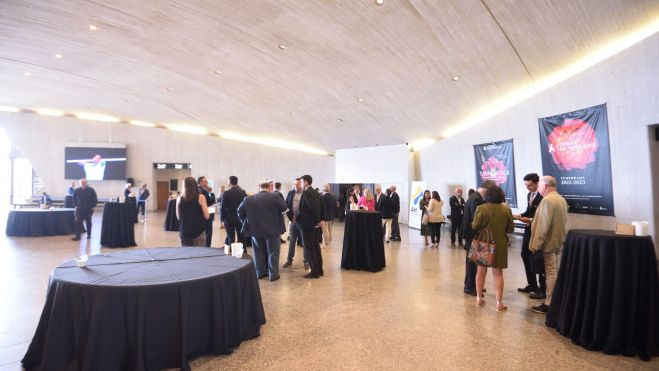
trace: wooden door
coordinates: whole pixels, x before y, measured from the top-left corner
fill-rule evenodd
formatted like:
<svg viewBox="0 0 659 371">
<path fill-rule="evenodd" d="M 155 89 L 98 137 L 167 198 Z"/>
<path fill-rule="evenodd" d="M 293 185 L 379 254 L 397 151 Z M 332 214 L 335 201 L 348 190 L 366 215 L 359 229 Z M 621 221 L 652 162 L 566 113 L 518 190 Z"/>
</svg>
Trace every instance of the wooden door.
<svg viewBox="0 0 659 371">
<path fill-rule="evenodd" d="M 157 210 L 166 210 L 167 208 L 169 197 L 169 181 L 157 181 Z"/>
</svg>

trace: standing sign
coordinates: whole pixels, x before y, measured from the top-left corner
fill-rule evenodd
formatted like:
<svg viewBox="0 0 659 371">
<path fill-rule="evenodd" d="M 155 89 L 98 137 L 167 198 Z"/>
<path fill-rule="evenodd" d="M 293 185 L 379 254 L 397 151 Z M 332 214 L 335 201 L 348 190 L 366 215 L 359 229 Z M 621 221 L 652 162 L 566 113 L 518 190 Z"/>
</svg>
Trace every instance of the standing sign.
<svg viewBox="0 0 659 371">
<path fill-rule="evenodd" d="M 543 173 L 556 177 L 558 191 L 567 201 L 569 208 L 569 212 L 573 213 L 614 216 L 611 170 L 606 103 L 572 112 L 539 119 L 539 126 Z"/>
<path fill-rule="evenodd" d="M 420 202 L 423 198 L 423 194 L 427 187 L 427 182 L 423 181 L 413 181 L 410 194 L 409 213 L 409 217 L 408 226 L 412 228 L 419 229 L 421 228 L 421 224 L 422 212 L 420 208 Z"/>
<path fill-rule="evenodd" d="M 476 181 L 477 185 L 486 180 L 492 181 L 498 186 L 502 188 L 505 194 L 506 201 L 511 208 L 517 208 L 514 162 L 513 139 L 510 140 L 474 145 L 476 172 Z"/>
</svg>

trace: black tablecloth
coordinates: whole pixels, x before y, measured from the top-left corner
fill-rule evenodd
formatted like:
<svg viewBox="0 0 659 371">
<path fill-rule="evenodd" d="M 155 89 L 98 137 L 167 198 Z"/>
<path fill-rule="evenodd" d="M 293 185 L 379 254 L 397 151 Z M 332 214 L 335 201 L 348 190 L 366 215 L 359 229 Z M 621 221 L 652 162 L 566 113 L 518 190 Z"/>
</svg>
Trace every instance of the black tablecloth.
<svg viewBox="0 0 659 371">
<path fill-rule="evenodd" d="M 378 212 L 354 211 L 350 211 L 346 213 L 341 267 L 345 269 L 350 269 L 365 270 L 373 272 L 379 271 L 385 267 L 385 260 L 381 214 Z"/>
<path fill-rule="evenodd" d="M 74 209 L 52 208 L 54 209 L 38 209 L 22 209 L 9 211 L 6 228 L 6 236 L 19 236 L 17 237 L 29 236 L 37 237 L 42 236 L 65 235 L 74 234 L 75 230 L 75 224 Z"/>
<path fill-rule="evenodd" d="M 188 360 L 203 355 L 230 354 L 242 341 L 259 336 L 260 327 L 266 321 L 255 271 L 251 260 L 239 259 L 224 255 L 221 250 L 205 248 L 157 248 L 91 256 L 86 268 L 77 268 L 75 260 L 62 264 L 51 273 L 46 302 L 34 337 L 22 362 L 28 369 L 51 370 L 159 370 L 165 368 L 179 368 L 189 371 Z"/>
<path fill-rule="evenodd" d="M 137 214 L 137 201 L 136 197 L 126 197 L 124 202 L 131 205 L 133 209 L 133 213 L 130 214 L 131 220 L 133 223 L 137 223 L 138 219 Z"/>
<path fill-rule="evenodd" d="M 179 222 L 176 216 L 176 199 L 170 199 L 168 202 L 166 216 L 164 224 L 164 231 L 179 231 Z"/>
<path fill-rule="evenodd" d="M 546 323 L 574 342 L 590 350 L 602 350 L 608 354 L 640 355 L 642 359 L 649 360 L 652 354 L 656 355 L 659 344 L 659 281 L 654 246 L 650 237 L 620 236 L 611 231 L 595 230 L 571 230 L 567 236 L 562 255 L 561 263 Z"/>
<path fill-rule="evenodd" d="M 64 207 L 67 208 L 75 208 L 73 196 L 69 195 L 68 195 L 64 197 Z"/>
<path fill-rule="evenodd" d="M 134 222 L 135 206 L 131 203 L 127 203 L 107 202 L 104 206 L 101 235 L 101 245 L 105 247 L 127 247 L 136 246 L 134 235 Z"/>
</svg>

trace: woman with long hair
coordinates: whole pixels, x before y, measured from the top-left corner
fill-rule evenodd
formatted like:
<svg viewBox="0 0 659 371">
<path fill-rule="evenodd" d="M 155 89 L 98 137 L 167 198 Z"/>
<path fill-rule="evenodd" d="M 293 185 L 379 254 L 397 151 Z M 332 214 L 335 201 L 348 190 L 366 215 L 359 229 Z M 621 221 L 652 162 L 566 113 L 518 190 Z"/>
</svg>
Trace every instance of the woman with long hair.
<svg viewBox="0 0 659 371">
<path fill-rule="evenodd" d="M 443 205 L 444 203 L 441 199 L 437 191 L 432 191 L 432 196 L 425 211 L 428 213 L 428 223 L 430 231 L 432 247 L 438 247 L 440 241 L 441 229 L 441 224 L 445 222 L 442 212 Z"/>
<path fill-rule="evenodd" d="M 424 190 L 423 197 L 419 204 L 422 212 L 422 220 L 425 215 L 427 215 L 427 207 L 431 199 L 431 192 L 428 190 Z M 430 225 L 421 223 L 421 229 L 420 233 L 424 238 L 425 246 L 429 245 L 428 241 L 428 237 L 430 234 Z"/>
<path fill-rule="evenodd" d="M 364 207 L 369 211 L 375 211 L 375 198 L 369 188 L 365 188 L 364 191 L 364 195 L 359 199 L 358 206 L 360 206 Z"/>
<path fill-rule="evenodd" d="M 206 235 L 205 231 L 206 225 L 206 221 L 210 218 L 209 213 L 204 195 L 199 192 L 197 181 L 192 177 L 188 177 L 184 179 L 182 195 L 178 197 L 176 205 L 176 214 L 179 221 L 179 234 L 181 246 L 195 246 L 204 247 L 206 244 Z"/>
<path fill-rule="evenodd" d="M 484 198 L 485 204 L 479 206 L 476 210 L 475 216 L 471 226 L 473 230 L 478 231 L 475 238 L 483 237 L 491 232 L 496 247 L 491 266 L 494 279 L 496 300 L 497 301 L 496 310 L 503 311 L 508 308 L 502 301 L 504 283 L 503 276 L 503 269 L 507 267 L 508 233 L 514 232 L 514 223 L 511 210 L 509 207 L 502 204 L 505 200 L 505 195 L 502 189 L 497 186 L 491 186 L 485 191 Z M 483 289 L 488 267 L 480 264 L 477 266 L 476 285 L 477 298 L 476 305 L 480 306 L 484 305 Z"/>
</svg>

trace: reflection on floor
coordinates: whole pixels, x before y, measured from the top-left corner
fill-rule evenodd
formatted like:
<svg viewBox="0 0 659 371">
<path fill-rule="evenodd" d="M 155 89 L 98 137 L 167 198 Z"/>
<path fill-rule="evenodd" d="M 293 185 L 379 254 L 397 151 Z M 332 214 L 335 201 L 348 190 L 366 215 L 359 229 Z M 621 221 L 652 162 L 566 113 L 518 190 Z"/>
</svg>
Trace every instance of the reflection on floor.
<svg viewBox="0 0 659 371">
<path fill-rule="evenodd" d="M 587 351 L 545 326 L 544 317 L 528 310 L 538 303 L 515 290 L 525 284 L 523 269 L 519 256 L 521 239 L 514 237 L 512 250 L 509 254 L 509 269 L 505 270 L 505 300 L 509 307 L 508 312 L 496 313 L 491 274 L 485 284 L 489 290 L 484 308 L 474 307 L 474 298 L 462 292 L 465 253 L 461 248 L 449 247 L 449 234 L 444 232 L 439 249 L 425 247 L 418 231 L 401 226 L 403 242 L 386 244 L 387 267 L 380 273 L 341 271 L 340 266 L 343 225 L 336 222 L 333 234 L 333 248 L 323 250 L 325 277 L 317 280 L 303 280 L 302 251 L 298 249 L 292 268 L 281 269 L 281 280 L 274 282 L 260 281 L 267 321 L 259 338 L 245 342 L 230 356 L 202 357 L 190 363 L 195 370 L 240 369 L 443 369 L 659 369 L 659 358 L 646 363 L 638 359 Z M 92 240 L 71 241 L 69 236 L 34 238 L 0 238 L 0 281 L 2 285 L 0 304 L 0 370 L 21 370 L 20 362 L 34 333 L 43 306 L 49 272 L 60 263 L 85 253 L 94 254 L 116 251 L 99 247 L 101 212 L 96 212 Z M 138 248 L 178 246 L 178 233 L 163 231 L 164 213 L 150 213 L 148 223 L 135 225 Z M 213 246 L 221 246 L 226 233 L 215 222 Z M 287 247 L 283 245 L 280 265 L 284 263 Z"/>
</svg>

